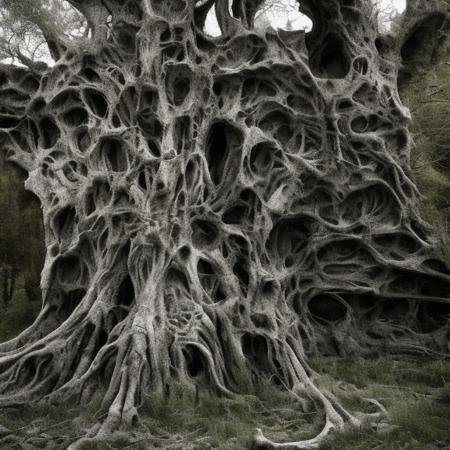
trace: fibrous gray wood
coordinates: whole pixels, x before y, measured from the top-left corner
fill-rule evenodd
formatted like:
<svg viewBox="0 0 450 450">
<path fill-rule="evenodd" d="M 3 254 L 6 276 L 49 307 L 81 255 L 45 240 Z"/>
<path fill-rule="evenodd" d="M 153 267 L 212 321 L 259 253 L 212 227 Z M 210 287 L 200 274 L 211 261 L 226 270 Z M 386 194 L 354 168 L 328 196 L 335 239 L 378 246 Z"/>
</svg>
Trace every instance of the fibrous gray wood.
<svg viewBox="0 0 450 450">
<path fill-rule="evenodd" d="M 94 432 L 107 433 L 136 423 L 143 395 L 151 391 L 170 392 L 171 383 L 180 381 L 212 389 L 219 395 L 233 396 L 250 390 L 264 375 L 291 389 L 301 402 L 311 401 L 326 414 L 323 432 L 311 441 L 285 444 L 270 443 L 257 431 L 254 448 L 300 449 L 315 446 L 326 433 L 360 421 L 341 407 L 332 395 L 315 387 L 307 354 L 377 354 L 383 351 L 448 353 L 449 274 L 446 264 L 434 257 L 430 229 L 418 214 L 418 193 L 409 170 L 410 116 L 397 94 L 397 77 L 400 64 L 399 41 L 378 36 L 372 4 L 366 0 L 301 2 L 314 24 L 313 32 L 252 31 L 253 18 L 261 1 L 234 1 L 231 16 L 228 1 L 146 0 L 75 0 L 71 1 L 88 19 L 93 35 L 88 43 L 59 42 L 57 47 L 60 58 L 54 67 L 40 71 L 2 66 L 0 76 L 2 149 L 30 174 L 26 186 L 42 200 L 47 252 L 42 278 L 44 308 L 33 326 L 11 341 L 0 344 L 0 407 L 42 401 L 57 403 L 88 400 L 100 384 L 107 387 L 103 405 L 107 414 Z M 214 7 L 223 35 L 213 39 L 201 31 L 209 8 Z"/>
</svg>

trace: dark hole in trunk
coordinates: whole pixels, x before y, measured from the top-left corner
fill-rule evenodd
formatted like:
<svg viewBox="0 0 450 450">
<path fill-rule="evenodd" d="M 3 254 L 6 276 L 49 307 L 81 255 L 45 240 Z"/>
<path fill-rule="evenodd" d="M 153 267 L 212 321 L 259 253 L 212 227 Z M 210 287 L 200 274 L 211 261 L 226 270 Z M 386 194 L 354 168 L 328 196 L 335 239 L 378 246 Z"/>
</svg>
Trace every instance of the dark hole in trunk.
<svg viewBox="0 0 450 450">
<path fill-rule="evenodd" d="M 73 108 L 67 112 L 63 115 L 63 120 L 65 124 L 72 127 L 76 127 L 81 125 L 87 122 L 88 120 L 88 115 L 85 109 L 78 107 L 74 108 Z"/>
<path fill-rule="evenodd" d="M 340 37 L 334 33 L 330 33 L 325 39 L 322 45 L 322 50 L 318 63 L 315 67 L 313 66 L 314 71 L 320 78 L 341 79 L 347 75 L 350 69 L 350 63 L 348 55 L 344 47 L 344 45 Z"/>
<path fill-rule="evenodd" d="M 250 360 L 255 367 L 262 371 L 267 372 L 270 370 L 270 363 L 268 357 L 268 347 L 266 338 L 263 335 L 246 333 L 241 337 L 241 345 L 244 356 Z"/>
<path fill-rule="evenodd" d="M 128 163 L 127 156 L 124 149 L 122 144 L 119 140 L 115 139 L 105 139 L 101 146 L 101 153 L 102 157 L 105 162 L 107 167 L 114 172 L 122 172 L 126 171 L 128 167 Z"/>
<path fill-rule="evenodd" d="M 448 304 L 437 302 L 429 302 L 425 301 L 420 303 L 417 312 L 417 318 L 421 324 L 421 328 L 423 332 L 431 332 L 436 330 L 444 326 L 449 321 L 450 317 L 450 305 Z"/>
<path fill-rule="evenodd" d="M 320 295 L 313 298 L 309 301 L 308 306 L 309 310 L 315 319 L 321 323 L 337 322 L 345 318 L 347 311 L 347 307 L 337 299 L 330 296 L 324 295 Z"/>
<path fill-rule="evenodd" d="M 85 92 L 85 97 L 88 105 L 94 114 L 100 117 L 106 117 L 108 110 L 108 105 L 105 96 L 101 93 L 93 89 L 87 89 Z"/>
<path fill-rule="evenodd" d="M 183 354 L 185 358 L 186 366 L 189 375 L 194 378 L 199 376 L 203 374 L 204 370 L 204 366 L 203 357 L 199 349 L 192 345 L 187 345 L 183 350 Z"/>
<path fill-rule="evenodd" d="M 67 240 L 71 238 L 74 229 L 76 213 L 74 208 L 71 206 L 67 206 L 60 211 L 59 211 L 55 217 L 55 231 L 58 236 L 61 240 Z"/>
<path fill-rule="evenodd" d="M 75 289 L 68 292 L 63 295 L 62 303 L 58 311 L 58 317 L 61 321 L 65 321 L 72 313 L 81 302 L 86 293 L 86 289 Z"/>
<path fill-rule="evenodd" d="M 206 149 L 206 156 L 211 179 L 216 186 L 221 183 L 222 179 L 232 179 L 233 175 L 228 172 L 231 167 L 229 163 L 231 152 L 240 149 L 242 142 L 242 132 L 227 122 L 221 121 L 213 124 L 208 135 Z M 236 153 L 231 163 L 240 164 L 239 157 Z"/>
<path fill-rule="evenodd" d="M 117 304 L 123 306 L 130 307 L 133 302 L 134 302 L 135 298 L 135 293 L 134 286 L 131 279 L 128 274 L 123 280 L 120 285 L 118 290 L 117 299 Z"/>
<path fill-rule="evenodd" d="M 16 117 L 4 116 L 0 116 L 0 128 L 6 128 L 4 129 L 11 128 L 12 128 L 18 125 L 19 124 L 21 119 L 15 118 Z"/>
<path fill-rule="evenodd" d="M 212 181 L 217 185 L 221 181 L 229 150 L 227 147 L 227 137 L 225 131 L 226 124 L 222 123 L 214 124 L 210 131 L 207 144 L 207 160 Z"/>
<path fill-rule="evenodd" d="M 54 146 L 58 140 L 60 136 L 60 131 L 53 119 L 48 117 L 44 117 L 40 122 L 39 126 L 41 138 L 41 146 L 46 149 Z"/>
<path fill-rule="evenodd" d="M 193 243 L 197 248 L 201 248 L 211 246 L 216 243 L 218 236 L 218 230 L 215 224 L 206 220 L 196 219 L 198 220 L 193 221 L 191 226 L 193 234 L 192 235 L 192 239 Z"/>
</svg>

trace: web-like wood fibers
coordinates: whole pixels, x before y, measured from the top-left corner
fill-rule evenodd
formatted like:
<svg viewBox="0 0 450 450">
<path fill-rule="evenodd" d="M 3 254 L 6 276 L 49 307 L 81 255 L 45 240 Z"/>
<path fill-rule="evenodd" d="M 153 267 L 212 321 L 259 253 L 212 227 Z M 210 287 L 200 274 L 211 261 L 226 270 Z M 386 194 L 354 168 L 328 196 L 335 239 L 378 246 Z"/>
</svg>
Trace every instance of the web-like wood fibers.
<svg viewBox="0 0 450 450">
<path fill-rule="evenodd" d="M 255 448 L 299 449 L 313 446 L 332 429 L 359 421 L 339 405 L 332 395 L 315 387 L 307 360 L 308 354 L 377 354 L 383 351 L 412 352 L 448 352 L 449 272 L 445 264 L 434 257 L 430 230 L 418 214 L 418 194 L 409 168 L 409 114 L 396 92 L 399 62 L 394 45 L 380 41 L 370 0 L 301 2 L 315 24 L 312 33 L 251 29 L 259 1 L 234 1 L 232 18 L 226 1 L 147 0 L 71 2 L 87 16 L 94 31 L 92 40 L 84 45 L 62 44 L 57 65 L 41 72 L 3 65 L 0 75 L 0 123 L 3 152 L 30 173 L 26 186 L 41 199 L 45 224 L 47 255 L 42 275 L 43 309 L 34 325 L 12 341 L 0 344 L 0 407 L 40 401 L 57 402 L 87 400 L 100 384 L 108 387 L 102 404 L 107 414 L 95 432 L 107 433 L 136 422 L 144 393 L 168 390 L 173 382 L 182 381 L 215 390 L 218 395 L 234 396 L 251 390 L 261 377 L 270 376 L 293 391 L 300 401 L 313 401 L 325 414 L 324 432 L 311 441 L 286 444 L 272 444 L 256 432 Z M 209 8 L 214 6 L 223 35 L 214 39 L 201 31 Z"/>
</svg>

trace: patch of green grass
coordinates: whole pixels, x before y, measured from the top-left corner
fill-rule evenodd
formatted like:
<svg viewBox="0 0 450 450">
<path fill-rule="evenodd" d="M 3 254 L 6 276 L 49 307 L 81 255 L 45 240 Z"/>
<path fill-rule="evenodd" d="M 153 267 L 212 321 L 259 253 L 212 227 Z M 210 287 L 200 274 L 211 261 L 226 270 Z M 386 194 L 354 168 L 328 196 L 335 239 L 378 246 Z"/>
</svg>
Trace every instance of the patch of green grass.
<svg viewBox="0 0 450 450">
<path fill-rule="evenodd" d="M 366 427 L 359 430 L 352 430 L 339 434 L 335 434 L 328 439 L 320 446 L 320 450 L 436 450 L 438 447 L 431 443 L 423 442 L 418 441 L 411 436 L 400 431 L 394 430 L 386 434 L 379 434 L 376 430 Z"/>
<path fill-rule="evenodd" d="M 375 359 L 326 357 L 313 359 L 310 364 L 318 374 L 315 381 L 320 387 L 333 393 L 342 405 L 354 414 L 377 412 L 378 408 L 365 399 L 376 399 L 387 409 L 390 419 L 376 419 L 372 425 L 366 421 L 360 429 L 349 429 L 343 433 L 333 433 L 321 446 L 321 450 L 436 450 L 450 444 L 450 362 L 415 358 L 402 358 L 386 357 Z M 140 425 L 131 431 L 113 436 L 109 441 L 86 441 L 82 448 L 89 450 L 106 450 L 128 448 L 145 450 L 150 448 L 194 450 L 243 450 L 248 448 L 249 441 L 256 427 L 262 428 L 266 436 L 275 441 L 284 442 L 311 438 L 321 430 L 323 417 L 314 413 L 304 413 L 295 399 L 279 387 L 266 381 L 253 393 L 231 399 L 220 397 L 205 390 L 197 391 L 192 385 L 172 384 L 169 396 L 154 393 L 147 396 L 140 411 Z M 68 411 L 53 407 L 42 407 L 15 413 L 0 413 L 0 423 L 12 429 L 22 429 L 39 437 L 43 430 L 50 439 L 46 449 L 55 450 L 65 447 L 82 435 L 98 419 L 104 392 L 99 389 L 90 403 Z"/>
<path fill-rule="evenodd" d="M 430 360 L 423 358 L 408 359 L 404 358 L 385 357 L 376 359 L 356 359 L 318 358 L 311 363 L 320 374 L 319 383 L 321 382 L 331 390 L 345 408 L 354 413 L 358 411 L 369 413 L 376 412 L 373 406 L 363 398 L 372 398 L 378 400 L 388 411 L 389 419 L 387 427 L 395 426 L 389 433 L 379 433 L 373 428 L 365 426 L 360 430 L 350 430 L 342 434 L 332 435 L 320 448 L 324 450 L 347 449 L 352 450 L 363 449 L 394 450 L 406 449 L 421 450 L 442 448 L 444 444 L 450 444 L 450 404 L 445 401 L 450 399 L 450 360 Z"/>
<path fill-rule="evenodd" d="M 405 358 L 398 359 L 387 357 L 372 359 L 365 359 L 360 357 L 354 358 L 315 358 L 313 361 L 313 366 L 319 373 L 328 375 L 333 378 L 341 380 L 360 388 L 375 384 L 395 384 L 399 385 L 406 384 L 423 384 L 432 387 L 442 387 L 446 382 L 450 380 L 450 360 L 432 360 L 424 358 L 407 359 Z"/>
<path fill-rule="evenodd" d="M 45 440 L 46 446 L 45 448 L 49 450 L 57 450 L 65 448 L 78 438 L 85 434 L 86 430 L 90 428 L 97 420 L 97 413 L 99 410 L 104 393 L 103 389 L 99 389 L 92 399 L 86 404 L 70 408 L 65 408 L 49 405 L 34 405 L 31 407 L 12 409 L 6 409 L 0 412 L 0 424 L 14 432 L 20 442 L 27 443 L 33 445 L 34 440 Z M 107 442 L 93 442 L 85 444 L 90 448 L 97 450 L 109 450 L 115 447 L 110 447 Z M 1 443 L 0 448 L 4 448 Z M 119 448 L 124 446 L 121 444 Z"/>
<path fill-rule="evenodd" d="M 442 405 L 431 399 L 421 398 L 417 399 L 407 398 L 405 400 L 397 402 L 390 410 L 393 422 L 399 425 L 401 430 L 409 433 L 412 437 L 420 442 L 444 441 L 448 443 L 450 438 L 450 407 L 447 405 Z"/>
<path fill-rule="evenodd" d="M 439 389 L 438 390 L 438 400 L 439 400 L 445 403 L 450 404 L 450 381 L 446 381 L 443 386 Z"/>
<path fill-rule="evenodd" d="M 151 429 L 157 429 L 164 436 L 169 434 L 182 436 L 189 429 L 193 434 L 190 440 L 198 441 L 196 449 L 211 448 L 225 450 L 234 450 L 247 448 L 248 442 L 256 427 L 263 427 L 270 438 L 277 440 L 286 440 L 311 437 L 319 431 L 318 426 L 310 415 L 306 415 L 300 411 L 299 405 L 287 392 L 283 391 L 267 382 L 262 384 L 254 395 L 243 395 L 234 399 L 218 398 L 205 392 L 196 393 L 191 386 L 177 385 L 172 387 L 170 396 L 166 398 L 154 395 L 148 397 L 143 412 L 143 422 Z"/>
</svg>

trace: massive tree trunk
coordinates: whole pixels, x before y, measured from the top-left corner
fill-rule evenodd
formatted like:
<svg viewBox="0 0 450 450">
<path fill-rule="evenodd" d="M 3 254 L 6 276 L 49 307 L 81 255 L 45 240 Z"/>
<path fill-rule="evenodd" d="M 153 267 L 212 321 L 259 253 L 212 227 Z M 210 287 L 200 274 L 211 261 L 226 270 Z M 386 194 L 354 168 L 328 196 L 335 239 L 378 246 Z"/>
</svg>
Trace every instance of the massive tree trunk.
<svg viewBox="0 0 450 450">
<path fill-rule="evenodd" d="M 0 407 L 43 401 L 56 402 L 87 400 L 100 384 L 107 387 L 103 405 L 107 413 L 97 432 L 107 433 L 136 422 L 143 395 L 150 391 L 170 392 L 170 384 L 181 381 L 214 390 L 219 395 L 233 396 L 251 390 L 261 377 L 270 376 L 326 412 L 323 433 L 308 442 L 272 444 L 257 431 L 254 447 L 293 449 L 312 447 L 329 431 L 359 422 L 328 393 L 316 388 L 306 356 L 312 353 L 447 352 L 450 274 L 444 263 L 434 258 L 429 226 L 419 217 L 417 191 L 409 169 L 409 114 L 398 97 L 399 42 L 378 37 L 375 16 L 369 0 L 318 0 L 301 2 L 315 25 L 310 35 L 301 31 L 256 33 L 250 29 L 259 1 L 235 0 L 232 18 L 227 1 L 149 0 L 72 0 L 89 20 L 93 39 L 76 47 L 66 42 L 57 46 L 61 57 L 54 67 L 42 72 L 3 66 L 0 76 L 2 149 L 29 173 L 26 186 L 42 200 L 47 252 L 42 276 L 43 310 L 34 324 L 15 339 L 0 345 Z M 223 36 L 211 38 L 201 30 L 209 7 L 215 7 Z"/>
</svg>

